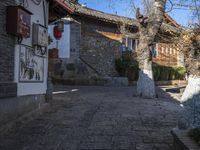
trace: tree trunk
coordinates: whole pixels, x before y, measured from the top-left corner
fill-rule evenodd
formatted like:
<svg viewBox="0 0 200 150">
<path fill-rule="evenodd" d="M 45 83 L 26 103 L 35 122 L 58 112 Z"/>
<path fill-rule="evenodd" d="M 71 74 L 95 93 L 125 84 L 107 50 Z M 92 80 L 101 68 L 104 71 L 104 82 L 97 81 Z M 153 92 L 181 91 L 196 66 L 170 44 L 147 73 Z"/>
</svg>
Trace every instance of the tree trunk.
<svg viewBox="0 0 200 150">
<path fill-rule="evenodd" d="M 183 43 L 183 49 L 182 49 L 185 55 L 185 65 L 188 73 L 190 73 L 189 79 L 188 80 L 188 84 L 181 98 L 181 102 L 182 102 L 184 107 L 184 111 L 182 114 L 183 118 L 182 116 L 183 119 L 185 115 L 185 119 L 184 120 L 186 121 L 187 127 L 192 127 L 192 128 L 196 127 L 200 128 L 200 81 L 200 50 L 199 52 L 200 47 L 200 43 L 199 39 L 200 35 L 200 31 L 199 29 L 195 29 L 191 32 L 189 32 L 186 34 L 191 36 L 188 42 Z"/>
<path fill-rule="evenodd" d="M 200 101 L 200 77 L 192 75 L 190 75 L 188 80 L 188 84 L 181 98 L 181 102 L 184 102 L 195 99 L 197 96 Z"/>
<path fill-rule="evenodd" d="M 181 99 L 181 101 L 183 104 L 184 108 L 181 113 L 178 123 L 178 126 L 180 129 L 195 128 L 197 127 L 198 129 L 200 126 L 200 111 L 199 113 L 200 105 L 200 76 L 192 76 L 192 74 L 189 78 L 187 87 L 186 88 Z"/>
<path fill-rule="evenodd" d="M 139 78 L 137 84 L 137 94 L 142 97 L 145 98 L 155 98 L 156 95 L 154 81 L 152 69 L 152 64 L 150 50 L 151 52 L 151 47 L 150 45 L 152 44 L 151 41 L 148 36 L 147 37 L 148 32 L 146 28 L 140 28 L 140 50 L 138 53 L 139 68 L 140 68 L 139 74 Z"/>
<path fill-rule="evenodd" d="M 152 66 L 152 62 L 151 47 L 153 46 L 155 39 L 155 37 L 157 34 L 163 21 L 164 9 L 166 1 L 167 0 L 154 0 L 153 10 L 149 17 L 147 18 L 140 14 L 139 9 L 137 10 L 136 17 L 140 23 L 139 29 L 140 35 L 140 48 L 138 54 L 138 59 L 140 71 L 139 74 L 139 78 L 137 82 L 137 92 L 139 96 L 146 98 L 155 98 L 156 96 L 154 80 L 153 75 Z"/>
<path fill-rule="evenodd" d="M 156 94 L 155 90 L 155 86 L 153 77 L 152 66 L 152 62 L 151 62 L 147 60 L 145 60 L 144 67 L 144 69 L 139 71 L 139 78 L 137 84 L 137 91 L 138 95 L 144 98 L 155 98 Z"/>
</svg>

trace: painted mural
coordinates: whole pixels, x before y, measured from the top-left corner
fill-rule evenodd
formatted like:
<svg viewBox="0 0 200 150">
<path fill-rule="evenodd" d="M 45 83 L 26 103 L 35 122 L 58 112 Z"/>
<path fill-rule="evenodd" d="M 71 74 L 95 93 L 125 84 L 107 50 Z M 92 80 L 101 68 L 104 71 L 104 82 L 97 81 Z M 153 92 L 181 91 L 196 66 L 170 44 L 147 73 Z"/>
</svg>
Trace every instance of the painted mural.
<svg viewBox="0 0 200 150">
<path fill-rule="evenodd" d="M 44 58 L 40 56 L 36 55 L 35 56 L 34 50 L 33 48 L 26 46 L 21 45 L 20 52 L 20 57 L 19 55 L 20 60 L 19 75 L 19 81 L 22 82 L 43 82 L 44 78 Z"/>
</svg>

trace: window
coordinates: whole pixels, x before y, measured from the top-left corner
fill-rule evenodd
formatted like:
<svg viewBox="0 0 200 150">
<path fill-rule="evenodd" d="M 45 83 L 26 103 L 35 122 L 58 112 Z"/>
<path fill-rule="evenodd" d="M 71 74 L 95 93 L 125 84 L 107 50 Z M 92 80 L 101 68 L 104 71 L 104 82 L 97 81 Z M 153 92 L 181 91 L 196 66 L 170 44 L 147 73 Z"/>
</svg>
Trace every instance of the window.
<svg viewBox="0 0 200 150">
<path fill-rule="evenodd" d="M 127 45 L 126 44 L 126 38 L 123 38 L 122 43 L 123 44 Z"/>
<path fill-rule="evenodd" d="M 164 47 L 162 47 L 162 53 L 164 53 Z"/>
<path fill-rule="evenodd" d="M 136 40 L 134 38 L 132 41 L 132 51 L 135 52 L 136 52 Z"/>
<path fill-rule="evenodd" d="M 168 54 L 168 47 L 166 47 L 166 54 Z"/>
<path fill-rule="evenodd" d="M 123 38 L 122 43 L 122 51 L 126 51 L 126 38 Z"/>
<path fill-rule="evenodd" d="M 153 45 L 152 48 L 151 52 L 152 50 L 152 56 L 156 58 L 157 56 L 157 50 L 155 45 Z"/>
<path fill-rule="evenodd" d="M 158 58 L 159 54 L 159 46 L 160 45 L 156 44 L 156 55 Z"/>
<path fill-rule="evenodd" d="M 136 40 L 131 38 L 127 38 L 124 40 L 123 38 L 123 43 L 127 44 L 126 45 L 126 49 L 129 51 L 135 52 L 136 50 Z"/>
<path fill-rule="evenodd" d="M 170 48 L 170 54 L 172 54 L 172 48 Z"/>
<path fill-rule="evenodd" d="M 132 49 L 132 39 L 128 38 L 127 37 L 128 41 L 128 46 L 127 46 L 129 51 L 133 50 Z"/>
<path fill-rule="evenodd" d="M 174 49 L 174 54 L 176 54 L 176 49 Z"/>
</svg>

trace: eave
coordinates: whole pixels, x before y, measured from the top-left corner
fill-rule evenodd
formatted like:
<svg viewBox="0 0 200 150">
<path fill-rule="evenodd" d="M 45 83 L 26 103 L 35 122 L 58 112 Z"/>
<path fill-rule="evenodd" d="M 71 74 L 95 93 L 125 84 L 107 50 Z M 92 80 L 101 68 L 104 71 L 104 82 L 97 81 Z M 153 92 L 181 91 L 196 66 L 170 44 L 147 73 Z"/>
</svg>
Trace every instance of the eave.
<svg viewBox="0 0 200 150">
<path fill-rule="evenodd" d="M 72 7 L 71 6 L 68 2 L 61 0 L 51 0 L 49 4 L 49 23 L 50 23 L 58 19 L 65 17 L 65 16 L 73 14 L 75 9 Z"/>
</svg>

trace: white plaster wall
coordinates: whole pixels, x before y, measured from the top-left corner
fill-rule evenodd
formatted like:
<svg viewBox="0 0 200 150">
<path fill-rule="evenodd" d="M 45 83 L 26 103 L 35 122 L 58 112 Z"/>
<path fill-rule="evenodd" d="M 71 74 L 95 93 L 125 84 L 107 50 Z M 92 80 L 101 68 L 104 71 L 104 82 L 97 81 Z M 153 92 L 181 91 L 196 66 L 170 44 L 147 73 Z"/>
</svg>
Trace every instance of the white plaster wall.
<svg viewBox="0 0 200 150">
<path fill-rule="evenodd" d="M 70 58 L 70 25 L 69 23 L 65 23 L 64 28 L 64 32 L 62 33 L 62 37 L 58 42 L 58 52 L 59 58 Z M 54 25 L 49 25 L 48 32 L 51 38 L 52 40 L 53 38 L 53 42 L 49 45 L 48 49 L 56 48 L 57 46 L 57 41 L 54 37 L 53 32 Z"/>
<path fill-rule="evenodd" d="M 36 82 L 29 83 L 27 82 L 19 82 L 19 55 L 20 47 L 16 42 L 15 51 L 15 81 L 17 84 L 17 94 L 18 96 L 27 95 L 44 94 L 46 93 L 47 85 L 47 80 L 48 62 L 48 57 L 44 58 L 44 78 L 43 82 L 38 83 Z M 21 44 L 22 44 L 33 47 L 32 46 L 32 26 L 34 22 L 45 26 L 43 6 L 43 2 L 40 3 L 40 5 L 35 5 L 31 0 L 27 0 L 28 4 L 28 7 L 25 9 L 27 9 L 33 13 L 33 14 L 31 17 L 31 33 L 30 38 L 24 39 L 23 40 Z M 46 15 L 46 19 L 48 19 L 48 5 L 45 0 Z"/>
</svg>

